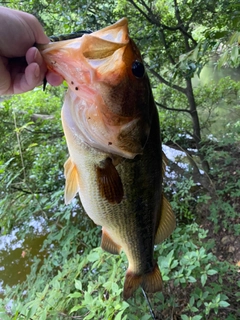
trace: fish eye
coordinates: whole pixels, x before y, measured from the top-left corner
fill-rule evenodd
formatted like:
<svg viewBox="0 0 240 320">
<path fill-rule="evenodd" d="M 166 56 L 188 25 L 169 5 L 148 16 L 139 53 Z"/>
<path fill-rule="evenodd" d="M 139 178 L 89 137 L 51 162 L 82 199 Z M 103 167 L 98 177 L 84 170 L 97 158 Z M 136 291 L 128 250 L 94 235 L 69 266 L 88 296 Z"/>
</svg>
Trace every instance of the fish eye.
<svg viewBox="0 0 240 320">
<path fill-rule="evenodd" d="M 132 64 L 132 71 L 133 75 L 137 78 L 141 78 L 143 77 L 145 73 L 145 69 L 143 63 L 140 63 L 142 62 L 136 60 L 136 62 L 135 60 Z"/>
</svg>

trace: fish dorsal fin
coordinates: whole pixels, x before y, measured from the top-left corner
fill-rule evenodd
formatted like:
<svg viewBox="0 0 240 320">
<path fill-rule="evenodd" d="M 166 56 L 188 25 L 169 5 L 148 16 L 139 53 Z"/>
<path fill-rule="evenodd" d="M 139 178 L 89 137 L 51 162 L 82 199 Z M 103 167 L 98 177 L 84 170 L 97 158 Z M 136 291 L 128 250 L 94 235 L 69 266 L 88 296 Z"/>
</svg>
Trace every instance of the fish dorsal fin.
<svg viewBox="0 0 240 320">
<path fill-rule="evenodd" d="M 165 240 L 173 231 L 175 229 L 176 223 L 175 217 L 174 215 L 170 204 L 164 196 L 162 196 L 161 210 L 160 215 L 160 220 L 158 228 L 156 234 L 155 240 L 155 244 L 158 244 Z"/>
<path fill-rule="evenodd" d="M 79 191 L 78 174 L 76 166 L 71 160 L 71 158 L 70 158 L 65 162 L 64 167 L 64 173 L 66 181 L 65 184 L 65 203 L 68 204 L 70 203 L 75 196 L 78 191 Z"/>
<path fill-rule="evenodd" d="M 121 246 L 120 246 L 114 242 L 110 236 L 105 229 L 106 228 L 102 228 L 102 233 L 101 248 L 106 251 L 112 254 L 119 254 L 121 250 Z"/>
<path fill-rule="evenodd" d="M 119 203 L 122 201 L 124 193 L 121 179 L 117 170 L 113 164 L 111 158 L 106 158 L 108 159 L 102 160 L 100 166 L 96 166 L 97 174 L 97 180 L 100 193 L 102 197 L 106 199 L 110 203 L 114 204 L 115 203 Z"/>
</svg>

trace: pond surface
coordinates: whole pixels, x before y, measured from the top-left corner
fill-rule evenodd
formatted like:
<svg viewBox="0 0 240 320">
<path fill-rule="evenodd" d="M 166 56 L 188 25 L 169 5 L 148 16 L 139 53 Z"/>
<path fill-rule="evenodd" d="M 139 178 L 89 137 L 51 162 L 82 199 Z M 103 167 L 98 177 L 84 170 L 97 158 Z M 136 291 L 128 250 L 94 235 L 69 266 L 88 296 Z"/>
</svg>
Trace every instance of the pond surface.
<svg viewBox="0 0 240 320">
<path fill-rule="evenodd" d="M 32 233 L 27 235 L 24 239 L 20 239 L 20 228 L 15 228 L 9 235 L 0 235 L 0 299 L 4 292 L 4 286 L 6 285 L 13 286 L 24 281 L 26 277 L 30 272 L 31 266 L 33 262 L 34 256 L 42 260 L 48 253 L 45 251 L 41 251 L 43 243 L 46 238 L 49 231 L 44 219 L 40 217 L 37 218 L 32 218 L 31 221 L 27 222 L 29 227 L 31 227 Z"/>
</svg>

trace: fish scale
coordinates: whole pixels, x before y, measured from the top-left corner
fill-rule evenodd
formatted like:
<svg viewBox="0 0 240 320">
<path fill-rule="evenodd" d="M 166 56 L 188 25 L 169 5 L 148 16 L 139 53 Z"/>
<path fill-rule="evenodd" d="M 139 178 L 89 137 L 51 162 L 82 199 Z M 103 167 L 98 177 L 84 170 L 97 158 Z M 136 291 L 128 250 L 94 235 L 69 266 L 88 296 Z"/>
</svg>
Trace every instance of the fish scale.
<svg viewBox="0 0 240 320">
<path fill-rule="evenodd" d="M 148 292 L 154 292 L 162 290 L 162 277 L 158 266 L 153 256 L 154 250 L 154 244 L 159 243 L 169 236 L 175 227 L 175 219 L 170 205 L 162 193 L 162 181 L 166 161 L 162 154 L 159 120 L 150 85 L 139 50 L 128 34 L 128 26 L 127 19 L 123 18 L 111 26 L 76 39 L 61 41 L 38 46 L 49 69 L 61 75 L 67 82 L 69 87 L 65 99 L 62 111 L 62 121 L 69 152 L 69 158 L 65 164 L 65 203 L 69 204 L 78 192 L 85 211 L 95 223 L 102 226 L 102 236 L 101 247 L 110 253 L 117 254 L 123 249 L 127 257 L 128 264 L 123 291 L 124 300 L 130 298 L 139 286 Z"/>
</svg>

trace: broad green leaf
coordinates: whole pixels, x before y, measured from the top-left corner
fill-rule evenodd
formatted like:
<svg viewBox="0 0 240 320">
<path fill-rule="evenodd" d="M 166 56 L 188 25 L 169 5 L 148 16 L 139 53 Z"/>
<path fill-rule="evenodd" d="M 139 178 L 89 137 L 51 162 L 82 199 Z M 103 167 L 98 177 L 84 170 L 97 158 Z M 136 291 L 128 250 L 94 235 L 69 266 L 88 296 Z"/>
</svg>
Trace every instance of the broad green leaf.
<svg viewBox="0 0 240 320">
<path fill-rule="evenodd" d="M 201 283 L 203 287 L 205 286 L 207 279 L 207 275 L 206 274 L 202 274 L 201 277 Z"/>
<path fill-rule="evenodd" d="M 218 273 L 218 271 L 213 269 L 209 269 L 211 270 L 207 270 L 207 274 L 209 275 L 213 275 L 217 273 Z"/>
<path fill-rule="evenodd" d="M 219 304 L 220 307 L 226 308 L 227 307 L 231 305 L 226 301 L 220 301 Z"/>
<path fill-rule="evenodd" d="M 75 288 L 80 291 L 82 291 L 82 282 L 79 280 L 75 279 Z"/>
</svg>

